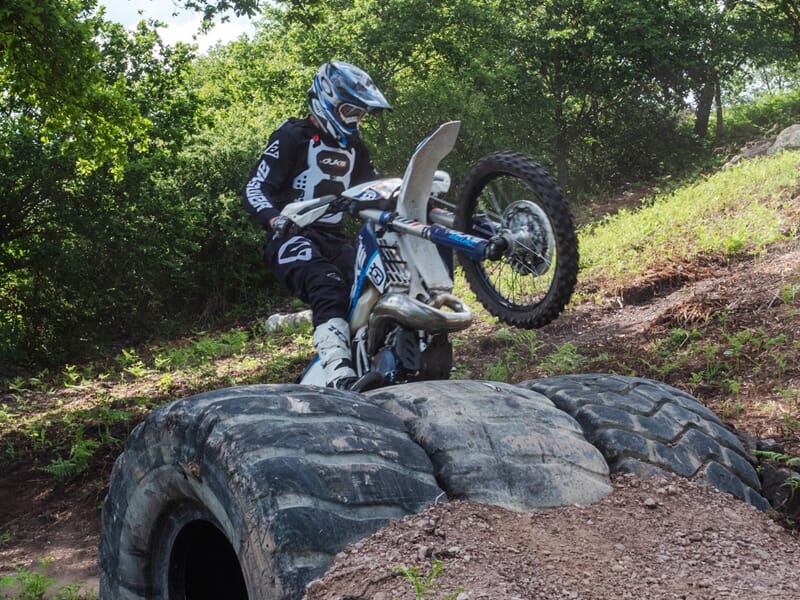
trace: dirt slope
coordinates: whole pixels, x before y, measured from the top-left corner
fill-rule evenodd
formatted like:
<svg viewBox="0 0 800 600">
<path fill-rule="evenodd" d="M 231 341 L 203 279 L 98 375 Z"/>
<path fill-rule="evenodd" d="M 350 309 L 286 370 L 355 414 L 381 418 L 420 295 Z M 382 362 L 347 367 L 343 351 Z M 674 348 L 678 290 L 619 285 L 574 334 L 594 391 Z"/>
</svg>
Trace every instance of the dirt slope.
<svg viewBox="0 0 800 600">
<path fill-rule="evenodd" d="M 800 539 L 764 514 L 735 499 L 684 481 L 640 481 L 627 478 L 615 481 L 615 491 L 608 499 L 588 507 L 570 507 L 533 515 L 518 515 L 493 507 L 456 502 L 431 508 L 428 512 L 400 521 L 342 553 L 322 583 L 315 584 L 309 599 L 414 599 L 412 585 L 393 573 L 392 567 L 417 565 L 426 573 L 433 559 L 442 559 L 441 589 L 425 594 L 425 598 L 444 598 L 462 585 L 461 600 L 481 598 L 800 598 Z M 769 335 L 782 331 L 791 343 L 800 344 L 800 299 L 788 306 L 776 299 L 780 286 L 800 283 L 800 241 L 794 240 L 765 257 L 694 268 L 692 272 L 656 274 L 603 305 L 581 304 L 536 335 L 544 348 L 571 342 L 585 355 L 605 354 L 607 362 L 590 365 L 600 372 L 620 371 L 620 365 L 646 376 L 641 360 L 644 348 L 675 326 L 692 327 L 722 307 L 730 311 L 729 330 L 739 327 L 761 328 Z M 0 466 L 0 534 L 10 533 L 10 540 L 0 540 L 0 577 L 35 565 L 38 558 L 52 560 L 48 571 L 62 582 L 86 581 L 89 589 L 96 589 L 96 552 L 101 494 L 96 488 L 86 493 L 78 486 L 57 486 L 43 474 L 4 471 Z M 737 401 L 747 408 L 728 417 L 736 427 L 759 437 L 780 437 L 787 450 L 797 454 L 800 447 L 797 430 L 781 428 L 781 415 L 763 409 L 780 390 L 800 389 L 799 366 L 791 363 L 778 372 L 756 373 L 744 382 Z M 475 340 L 489 340 L 475 353 L 473 345 L 457 347 L 456 360 L 481 373 L 486 364 L 501 357 L 506 348 L 492 344 L 490 326 L 480 322 L 467 333 Z M 698 387 L 691 391 L 717 412 L 722 412 L 729 398 Z M 544 376 L 534 359 L 512 375 L 512 382 Z M 696 367 L 685 365 L 670 372 L 667 382 L 682 388 Z M 800 419 L 797 401 L 789 418 Z"/>
</svg>

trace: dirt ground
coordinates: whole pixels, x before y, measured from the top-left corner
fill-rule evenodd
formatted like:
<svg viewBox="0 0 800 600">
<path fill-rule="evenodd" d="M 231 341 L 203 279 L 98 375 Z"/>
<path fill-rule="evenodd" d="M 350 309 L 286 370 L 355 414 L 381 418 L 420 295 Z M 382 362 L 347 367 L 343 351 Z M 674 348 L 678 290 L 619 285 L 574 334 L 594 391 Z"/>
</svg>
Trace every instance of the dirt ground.
<svg viewBox="0 0 800 600">
<path fill-rule="evenodd" d="M 418 567 L 421 576 L 430 573 L 434 560 L 442 563 L 441 574 L 433 579 L 426 598 L 493 599 L 712 599 L 728 598 L 741 600 L 788 599 L 800 597 L 800 541 L 762 513 L 729 496 L 680 478 L 639 480 L 629 475 L 616 478 L 611 496 L 590 506 L 571 506 L 540 513 L 519 514 L 497 507 L 459 501 L 433 506 L 421 514 L 405 518 L 340 553 L 324 578 L 310 584 L 307 600 L 404 600 L 417 598 L 413 585 L 396 568 Z"/>
<path fill-rule="evenodd" d="M 800 538 L 771 517 L 734 498 L 683 480 L 639 480 L 623 476 L 615 480 L 613 494 L 593 506 L 572 506 L 535 514 L 515 514 L 496 507 L 458 502 L 434 506 L 425 512 L 397 522 L 340 553 L 325 578 L 311 587 L 308 600 L 343 599 L 399 600 L 417 597 L 412 584 L 395 571 L 395 567 L 419 567 L 418 585 L 436 560 L 442 560 L 442 569 L 423 598 L 474 600 L 480 598 L 526 599 L 531 598 L 692 598 L 783 599 L 800 598 Z M 795 240 L 766 257 L 698 267 L 680 274 L 666 272 L 620 294 L 603 304 L 582 303 L 536 334 L 544 346 L 573 342 L 586 355 L 608 350 L 610 370 L 626 359 L 634 370 L 638 349 L 676 325 L 691 326 L 721 307 L 730 307 L 734 326 L 760 327 L 768 331 L 787 330 L 800 343 L 797 309 L 781 311 L 775 295 L 781 285 L 800 282 L 800 241 Z M 61 583 L 83 582 L 89 592 L 97 589 L 96 551 L 99 535 L 99 509 L 103 491 L 96 484 L 60 486 L 45 474 L 6 471 L 0 462 L 0 534 L 8 532 L 8 539 L 0 539 L 0 578 L 20 568 L 37 568 L 38 558 L 48 560 L 47 572 Z M 763 409 L 738 411 L 727 418 L 734 426 L 759 438 L 779 437 L 787 451 L 800 455 L 799 434 L 781 429 L 779 417 L 767 410 L 772 392 L 757 376 L 743 386 L 738 401 Z M 457 362 L 486 361 L 505 350 L 487 343 L 479 353 L 457 348 Z M 797 364 L 761 377 L 781 377 L 783 389 L 800 389 Z M 698 388 L 690 390 L 719 414 L 729 399 Z M 544 376 L 534 365 L 513 375 L 513 382 Z M 688 378 L 688 370 L 675 370 L 666 382 L 678 386 Z M 473 335 L 482 338 L 486 324 L 477 324 Z M 90 481 L 107 480 L 102 473 Z"/>
<path fill-rule="evenodd" d="M 100 516 L 100 499 L 97 490 L 87 489 L 82 486 L 63 486 L 55 484 L 51 476 L 27 470 L 10 473 L 0 472 L 0 532 L 8 533 L 9 541 L 0 544 L 0 577 L 14 575 L 18 568 L 45 574 L 55 580 L 54 589 L 63 585 L 79 583 L 85 591 L 96 594 L 98 587 L 97 550 L 99 542 Z"/>
</svg>

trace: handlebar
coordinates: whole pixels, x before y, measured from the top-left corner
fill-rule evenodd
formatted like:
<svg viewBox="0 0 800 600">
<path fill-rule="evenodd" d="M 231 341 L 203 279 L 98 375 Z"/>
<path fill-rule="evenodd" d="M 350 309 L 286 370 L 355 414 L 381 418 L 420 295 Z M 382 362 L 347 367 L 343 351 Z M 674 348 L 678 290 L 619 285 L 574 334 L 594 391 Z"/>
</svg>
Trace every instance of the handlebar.
<svg viewBox="0 0 800 600">
<path fill-rule="evenodd" d="M 429 224 L 398 216 L 393 209 L 383 209 L 386 205 L 385 201 L 355 201 L 346 197 L 334 195 L 328 195 L 312 200 L 292 203 L 286 206 L 282 212 L 280 233 L 290 231 L 296 232 L 313 223 L 324 215 L 339 212 L 347 212 L 363 220 L 367 220 L 390 228 L 399 232 L 431 240 L 438 245 L 451 248 L 464 254 L 472 260 L 499 260 L 513 243 L 512 239 L 502 233 L 497 233 L 489 238 L 472 236 L 438 223 Z"/>
</svg>

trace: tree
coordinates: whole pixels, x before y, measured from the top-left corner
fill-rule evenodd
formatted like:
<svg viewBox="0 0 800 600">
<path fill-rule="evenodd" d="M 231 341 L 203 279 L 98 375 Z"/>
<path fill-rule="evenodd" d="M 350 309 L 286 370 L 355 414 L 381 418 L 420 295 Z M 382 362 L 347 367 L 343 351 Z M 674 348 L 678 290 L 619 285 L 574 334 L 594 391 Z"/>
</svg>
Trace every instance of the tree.
<svg viewBox="0 0 800 600">
<path fill-rule="evenodd" d="M 287 79 L 289 91 L 295 95 L 300 111 L 305 106 L 305 91 L 319 64 L 330 59 L 346 60 L 360 66 L 370 73 L 395 109 L 378 119 L 366 119 L 362 128 L 379 167 L 385 173 L 401 173 L 407 159 L 421 138 L 444 120 L 460 119 L 463 123 L 459 144 L 446 161 L 456 172 L 464 167 L 464 156 L 475 157 L 483 150 L 512 146 L 521 129 L 496 116 L 500 114 L 514 121 L 516 107 L 510 105 L 519 98 L 514 91 L 525 77 L 509 58 L 507 41 L 509 37 L 503 14 L 497 10 L 497 1 L 459 0 L 432 3 L 424 0 L 359 0 L 347 2 L 337 0 L 330 2 L 277 2 L 275 9 L 266 13 L 274 43 L 269 48 L 270 54 L 254 53 L 266 62 L 294 65 L 298 80 Z"/>
<path fill-rule="evenodd" d="M 135 111 L 127 102 L 120 88 L 106 78 L 98 66 L 101 57 L 97 39 L 103 37 L 107 25 L 96 12 L 96 0 L 8 0 L 0 6 L 0 112 L 8 119 L 22 114 L 28 120 L 35 121 L 42 138 L 59 138 L 82 155 L 82 168 L 89 168 L 110 158 L 122 160 L 131 137 L 129 133 L 140 125 Z"/>
<path fill-rule="evenodd" d="M 571 193 L 592 191 L 661 174 L 700 145 L 681 119 L 693 107 L 697 133 L 705 138 L 716 102 L 718 127 L 723 126 L 721 91 L 741 82 L 742 64 L 752 69 L 787 64 L 797 3 L 780 0 L 528 0 L 524 2 L 505 0 L 176 0 L 179 5 L 201 11 L 209 22 L 223 11 L 262 15 L 256 36 L 213 48 L 207 56 L 195 57 L 190 47 L 164 45 L 153 23 L 142 23 L 133 33 L 105 21 L 94 0 L 5 0 L 0 13 L 0 358 L 49 357 L 85 349 L 115 331 L 142 338 L 169 318 L 215 314 L 242 300 L 251 312 L 261 304 L 268 277 L 260 262 L 260 234 L 239 207 L 240 188 L 269 134 L 285 118 L 306 113 L 306 91 L 319 64 L 332 58 L 352 62 L 367 70 L 395 107 L 391 113 L 364 121 L 363 134 L 382 173 L 399 176 L 420 138 L 446 119 L 463 121 L 457 146 L 441 166 L 457 178 L 475 159 L 492 150 L 512 149 L 527 153 L 554 170 Z"/>
<path fill-rule="evenodd" d="M 261 0 L 181 0 L 179 4 L 188 9 L 203 13 L 204 21 L 208 26 L 219 15 L 228 11 L 232 11 L 238 16 L 246 15 L 251 16 L 256 15 L 262 4 Z"/>
<path fill-rule="evenodd" d="M 665 2 L 586 0 L 545 0 L 531 3 L 504 2 L 500 9 L 514 21 L 514 36 L 507 42 L 516 49 L 512 59 L 526 75 L 525 94 L 548 134 L 559 181 L 574 190 L 582 190 L 634 175 L 640 168 L 652 174 L 661 162 L 655 154 L 652 140 L 674 127 L 674 115 L 684 96 L 682 53 L 674 35 L 668 34 L 674 23 Z"/>
<path fill-rule="evenodd" d="M 786 35 L 788 44 L 797 56 L 800 56 L 800 0 L 739 0 L 738 2 L 734 0 L 730 4 L 740 4 L 751 8 L 758 14 L 763 15 L 770 24 L 771 36 L 780 37 L 782 33 Z"/>
<path fill-rule="evenodd" d="M 197 100 L 184 83 L 193 55 L 187 46 L 166 47 L 155 32 L 144 23 L 131 35 L 118 25 L 89 16 L 94 33 L 87 52 L 96 58 L 87 73 L 76 73 L 85 89 L 75 89 L 72 82 L 63 83 L 64 106 L 46 89 L 22 94 L 25 83 L 8 60 L 2 72 L 7 85 L 0 121 L 0 355 L 21 357 L 46 354 L 54 358 L 92 341 L 101 329 L 106 334 L 133 330 L 132 324 L 156 304 L 171 296 L 165 293 L 185 270 L 185 256 L 194 250 L 192 210 L 159 193 L 158 170 L 174 171 L 173 157 L 195 129 Z M 44 73 L 48 68 L 33 65 L 31 73 Z"/>
<path fill-rule="evenodd" d="M 693 83 L 695 100 L 695 117 L 694 132 L 701 140 L 707 136 L 712 107 L 716 107 L 716 136 L 720 137 L 724 128 L 723 110 L 721 98 L 721 92 L 724 81 L 740 68 L 747 58 L 748 48 L 746 41 L 752 24 L 742 7 L 734 4 L 728 5 L 711 0 L 700 2 L 694 0 L 690 5 L 693 16 L 691 26 L 687 28 L 687 40 L 690 45 L 690 59 L 687 63 L 687 78 Z"/>
</svg>

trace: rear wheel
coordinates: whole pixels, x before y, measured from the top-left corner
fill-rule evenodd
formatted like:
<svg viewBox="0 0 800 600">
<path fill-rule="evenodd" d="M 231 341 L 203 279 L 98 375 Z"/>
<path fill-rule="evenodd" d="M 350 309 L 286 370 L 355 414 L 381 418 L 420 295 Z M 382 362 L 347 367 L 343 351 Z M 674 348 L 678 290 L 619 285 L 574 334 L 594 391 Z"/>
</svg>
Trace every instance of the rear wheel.
<svg viewBox="0 0 800 600">
<path fill-rule="evenodd" d="M 515 241 L 499 261 L 475 261 L 459 256 L 467 281 L 479 300 L 487 310 L 508 324 L 526 328 L 542 327 L 557 318 L 569 301 L 577 281 L 578 263 L 578 244 L 568 203 L 556 181 L 542 166 L 523 155 L 511 152 L 501 152 L 485 156 L 475 163 L 461 183 L 456 204 L 454 226 L 460 231 L 488 239 L 501 231 L 509 233 Z"/>
</svg>

